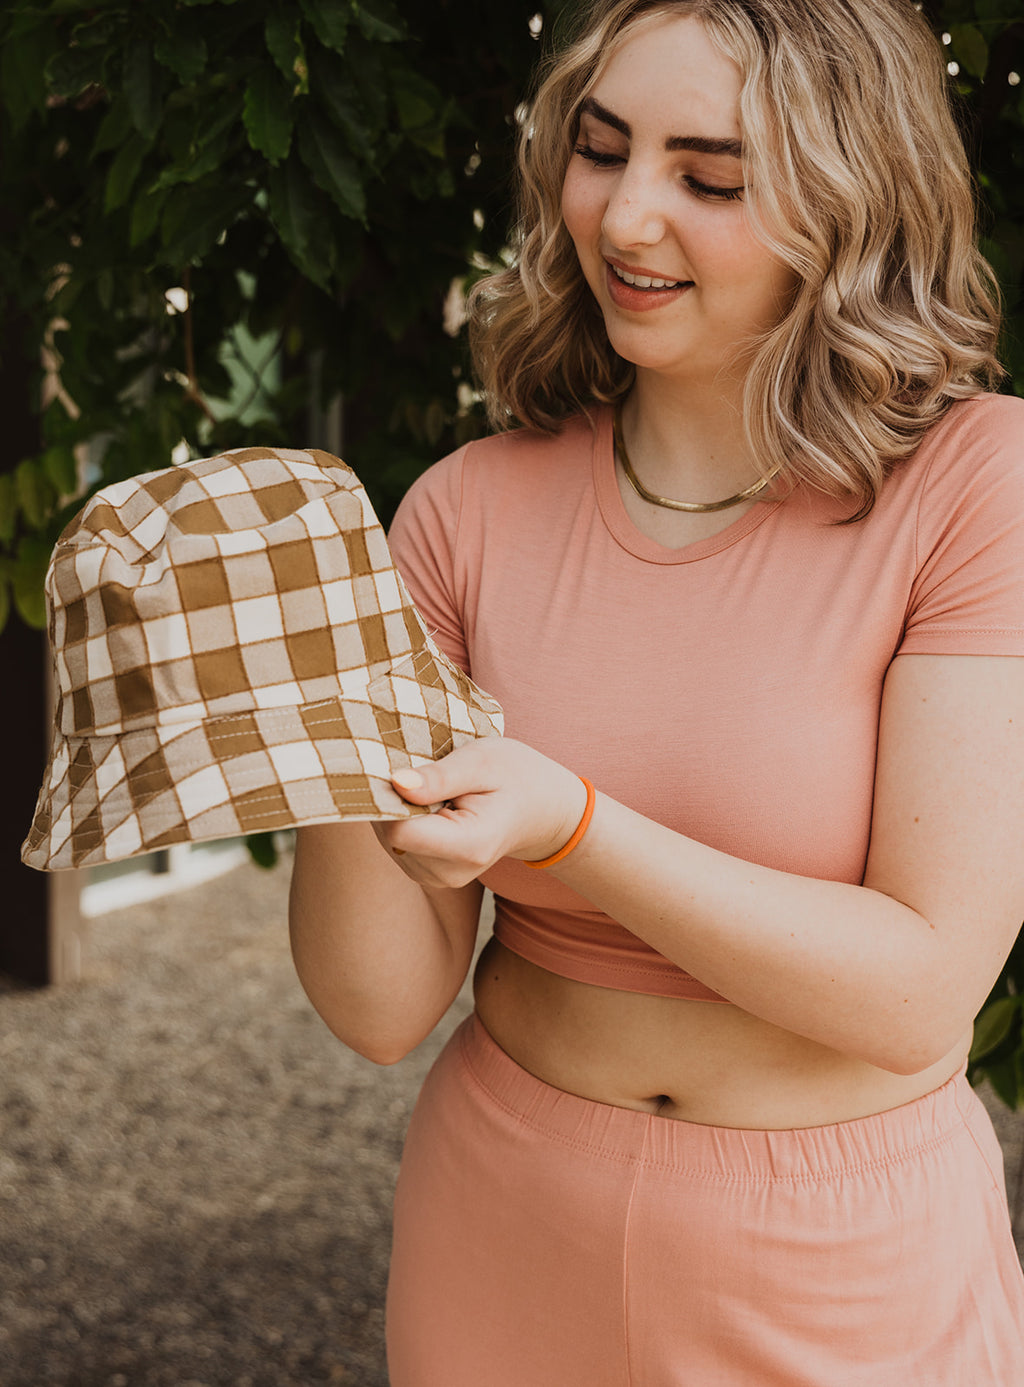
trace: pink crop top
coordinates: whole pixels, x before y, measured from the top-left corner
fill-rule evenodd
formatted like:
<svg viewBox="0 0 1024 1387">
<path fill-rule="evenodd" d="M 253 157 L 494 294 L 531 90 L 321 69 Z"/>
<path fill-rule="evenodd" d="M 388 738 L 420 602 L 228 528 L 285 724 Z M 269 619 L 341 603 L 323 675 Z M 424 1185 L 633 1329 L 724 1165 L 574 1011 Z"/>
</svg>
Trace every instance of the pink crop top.
<svg viewBox="0 0 1024 1387">
<path fill-rule="evenodd" d="M 472 443 L 435 465 L 414 484 L 399 508 L 390 535 L 393 554 L 424 619 L 447 654 L 504 705 L 507 735 L 522 740 L 592 780 L 599 789 L 670 828 L 737 856 L 794 873 L 854 883 L 862 880 L 869 838 L 879 706 L 886 671 L 896 653 L 1024 655 L 1024 400 L 986 395 L 957 405 L 888 481 L 871 516 L 852 526 L 829 525 L 849 510 L 803 487 L 784 500 L 759 504 L 712 538 L 672 551 L 640 534 L 626 515 L 615 477 L 609 409 L 571 422 L 553 439 L 522 431 Z M 482 878 L 496 896 L 496 935 L 509 949 L 559 975 L 620 990 L 713 1001 L 715 994 L 553 877 L 505 859 Z"/>
</svg>

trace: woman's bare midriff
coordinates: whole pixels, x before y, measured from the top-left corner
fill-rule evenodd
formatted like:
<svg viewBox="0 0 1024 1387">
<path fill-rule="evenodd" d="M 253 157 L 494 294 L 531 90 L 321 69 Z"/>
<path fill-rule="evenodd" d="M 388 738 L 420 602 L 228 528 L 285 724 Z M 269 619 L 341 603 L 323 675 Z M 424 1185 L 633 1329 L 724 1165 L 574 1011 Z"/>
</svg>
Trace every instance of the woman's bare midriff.
<svg viewBox="0 0 1024 1387">
<path fill-rule="evenodd" d="M 937 1088 L 963 1066 L 971 1038 L 937 1065 L 909 1076 L 890 1073 L 773 1026 L 730 1004 L 669 998 L 614 990 L 560 977 L 521 958 L 492 938 L 480 956 L 473 981 L 478 1017 L 499 1046 L 527 1071 L 554 1087 L 594 1101 L 700 1123 L 727 1127 L 781 1129 L 817 1126 L 864 1117 L 905 1104 Z"/>
</svg>

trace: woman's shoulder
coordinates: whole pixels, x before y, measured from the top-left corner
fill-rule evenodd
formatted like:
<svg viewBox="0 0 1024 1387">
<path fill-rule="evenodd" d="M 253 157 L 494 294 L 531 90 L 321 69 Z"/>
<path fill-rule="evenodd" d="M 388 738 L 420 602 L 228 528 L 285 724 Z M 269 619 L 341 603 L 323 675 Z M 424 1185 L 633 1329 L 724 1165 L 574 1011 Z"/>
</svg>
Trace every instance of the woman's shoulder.
<svg viewBox="0 0 1024 1387">
<path fill-rule="evenodd" d="M 897 509 L 920 507 L 938 520 L 978 501 L 985 494 L 1001 492 L 1008 503 L 1024 508 L 1024 399 L 1005 395 L 982 393 L 954 403 L 941 418 L 927 430 L 913 456 L 896 468 L 883 489 L 881 501 Z"/>
<path fill-rule="evenodd" d="M 527 428 L 520 428 L 490 435 L 467 444 L 463 451 L 466 465 L 485 472 L 490 471 L 500 474 L 523 474 L 536 469 L 547 469 L 557 465 L 563 468 L 575 464 L 589 465 L 592 449 L 598 426 L 597 416 L 575 415 L 566 420 L 558 431 L 550 434 Z"/>
<path fill-rule="evenodd" d="M 965 555 L 1003 543 L 1024 563 L 1021 533 L 1024 522 L 1024 399 L 1006 395 L 980 394 L 954 404 L 942 420 L 930 429 L 908 469 L 918 549 L 923 554 L 938 548 L 961 549 Z"/>
<path fill-rule="evenodd" d="M 1024 469 L 1024 399 L 1010 395 L 982 393 L 954 403 L 943 418 L 930 429 L 924 438 L 921 449 L 923 455 L 937 464 L 979 464 L 989 459 Z"/>
<path fill-rule="evenodd" d="M 566 498 L 573 493 L 573 477 L 582 481 L 590 477 L 592 453 L 598 430 L 597 421 L 583 416 L 574 416 L 556 433 L 548 434 L 526 429 L 511 430 L 472 440 L 430 466 L 411 486 L 403 503 L 457 512 L 470 505 L 488 508 L 515 505 L 519 500 L 535 505 L 552 497 Z"/>
</svg>

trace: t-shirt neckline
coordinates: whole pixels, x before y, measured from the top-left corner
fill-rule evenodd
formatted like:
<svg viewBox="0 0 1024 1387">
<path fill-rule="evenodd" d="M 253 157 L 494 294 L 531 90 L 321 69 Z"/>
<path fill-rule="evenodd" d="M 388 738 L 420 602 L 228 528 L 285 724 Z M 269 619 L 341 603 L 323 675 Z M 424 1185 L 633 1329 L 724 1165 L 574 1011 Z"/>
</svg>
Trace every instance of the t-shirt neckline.
<svg viewBox="0 0 1024 1387">
<path fill-rule="evenodd" d="M 617 543 L 630 554 L 646 562 L 667 565 L 694 562 L 714 555 L 734 545 L 760 526 L 781 504 L 781 500 L 758 502 L 731 524 L 714 535 L 678 548 L 669 548 L 643 534 L 634 524 L 627 513 L 618 485 L 615 463 L 612 426 L 613 413 L 611 407 L 602 407 L 593 438 L 593 481 L 599 509 L 606 528 Z"/>
</svg>

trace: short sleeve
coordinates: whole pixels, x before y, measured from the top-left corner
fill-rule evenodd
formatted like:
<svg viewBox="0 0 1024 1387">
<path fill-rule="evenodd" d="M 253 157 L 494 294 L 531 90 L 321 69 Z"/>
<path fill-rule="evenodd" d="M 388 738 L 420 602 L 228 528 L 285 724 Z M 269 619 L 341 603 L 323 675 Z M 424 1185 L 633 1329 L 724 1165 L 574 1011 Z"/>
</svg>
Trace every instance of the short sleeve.
<svg viewBox="0 0 1024 1387">
<path fill-rule="evenodd" d="M 431 467 L 414 482 L 398 507 L 388 534 L 390 549 L 396 565 L 427 628 L 439 647 L 459 668 L 472 677 L 462 614 L 456 593 L 455 572 L 455 550 L 460 518 L 464 448 Z"/>
<path fill-rule="evenodd" d="M 938 440 L 924 445 L 932 449 L 921 492 L 916 540 L 917 569 L 899 653 L 1024 655 L 1024 399 L 986 395 L 959 407 L 953 427 L 940 429 Z"/>
</svg>

